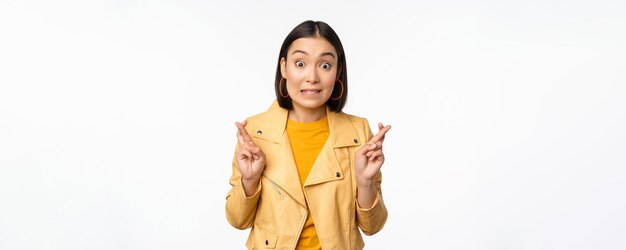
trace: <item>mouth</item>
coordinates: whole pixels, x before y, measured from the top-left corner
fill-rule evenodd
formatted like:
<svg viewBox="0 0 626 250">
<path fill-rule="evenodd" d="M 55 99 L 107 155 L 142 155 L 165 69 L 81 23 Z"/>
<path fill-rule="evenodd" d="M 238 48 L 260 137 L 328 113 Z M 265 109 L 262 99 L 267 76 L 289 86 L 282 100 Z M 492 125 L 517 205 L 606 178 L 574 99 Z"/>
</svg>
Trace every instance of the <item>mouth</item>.
<svg viewBox="0 0 626 250">
<path fill-rule="evenodd" d="M 301 93 L 306 94 L 314 94 L 319 93 L 322 91 L 318 89 L 304 89 L 300 91 Z"/>
</svg>

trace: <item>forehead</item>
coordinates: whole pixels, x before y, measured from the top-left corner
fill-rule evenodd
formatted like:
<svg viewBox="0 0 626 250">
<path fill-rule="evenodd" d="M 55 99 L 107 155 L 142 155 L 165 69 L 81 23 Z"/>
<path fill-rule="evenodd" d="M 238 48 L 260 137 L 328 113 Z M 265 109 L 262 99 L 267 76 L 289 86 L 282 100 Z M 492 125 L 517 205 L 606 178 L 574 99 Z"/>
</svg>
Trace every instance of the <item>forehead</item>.
<svg viewBox="0 0 626 250">
<path fill-rule="evenodd" d="M 320 56 L 325 53 L 329 52 L 336 56 L 337 56 L 336 50 L 332 44 L 322 37 L 307 37 L 303 38 L 299 38 L 294 41 L 290 46 L 288 50 L 288 55 L 290 55 L 297 50 L 306 52 L 310 56 Z"/>
</svg>

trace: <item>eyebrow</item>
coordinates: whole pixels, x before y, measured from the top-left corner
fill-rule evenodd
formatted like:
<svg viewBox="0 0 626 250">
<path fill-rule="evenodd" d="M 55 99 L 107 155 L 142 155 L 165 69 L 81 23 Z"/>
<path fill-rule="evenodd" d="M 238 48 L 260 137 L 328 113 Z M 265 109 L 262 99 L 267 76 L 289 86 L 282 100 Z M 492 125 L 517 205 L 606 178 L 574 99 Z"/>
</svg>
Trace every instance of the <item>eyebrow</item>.
<svg viewBox="0 0 626 250">
<path fill-rule="evenodd" d="M 321 56 L 325 56 L 328 55 L 334 57 L 332 58 L 336 58 L 334 54 L 330 52 L 325 52 L 321 54 Z M 296 51 L 292 52 L 292 55 L 296 53 L 302 53 L 306 55 L 307 55 L 309 54 L 304 51 L 300 50 L 294 50 Z"/>
</svg>

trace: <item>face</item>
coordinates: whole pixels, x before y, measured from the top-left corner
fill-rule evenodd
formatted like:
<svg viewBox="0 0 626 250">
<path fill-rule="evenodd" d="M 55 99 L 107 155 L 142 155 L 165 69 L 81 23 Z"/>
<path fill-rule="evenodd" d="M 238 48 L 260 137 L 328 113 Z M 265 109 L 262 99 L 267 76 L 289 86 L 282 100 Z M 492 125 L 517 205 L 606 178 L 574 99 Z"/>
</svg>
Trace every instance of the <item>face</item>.
<svg viewBox="0 0 626 250">
<path fill-rule="evenodd" d="M 292 43 L 288 50 L 286 58 L 281 58 L 281 73 L 286 82 L 287 91 L 292 100 L 294 109 L 325 109 L 325 103 L 331 96 L 337 76 L 338 64 L 337 53 L 334 47 L 326 40 L 322 37 L 312 37 L 308 38 L 299 38 Z"/>
</svg>

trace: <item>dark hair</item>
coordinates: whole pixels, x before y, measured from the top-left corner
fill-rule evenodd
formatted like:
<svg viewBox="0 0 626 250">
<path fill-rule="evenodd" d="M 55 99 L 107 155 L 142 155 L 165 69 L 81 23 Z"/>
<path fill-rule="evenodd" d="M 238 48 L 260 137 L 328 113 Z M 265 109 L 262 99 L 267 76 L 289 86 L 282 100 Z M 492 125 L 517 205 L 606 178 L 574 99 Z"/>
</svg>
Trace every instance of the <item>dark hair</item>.
<svg viewBox="0 0 626 250">
<path fill-rule="evenodd" d="M 338 68 L 337 77 L 343 84 L 343 94 L 339 100 L 333 100 L 332 97 L 340 96 L 342 89 L 341 84 L 335 84 L 331 97 L 327 100 L 326 105 L 331 111 L 340 112 L 345 105 L 348 93 L 348 85 L 346 63 L 345 55 L 342 44 L 338 36 L 332 28 L 327 24 L 321 21 L 316 21 L 308 20 L 295 27 L 286 37 L 282 45 L 279 53 L 275 81 L 275 92 L 278 103 L 283 108 L 290 110 L 293 108 L 291 97 L 282 97 L 281 92 L 281 81 L 282 77 L 281 70 L 281 58 L 287 58 L 288 49 L 295 40 L 306 37 L 315 37 L 320 36 L 327 40 L 335 49 L 338 55 Z M 282 93 L 287 93 L 286 84 L 282 84 Z"/>
</svg>

